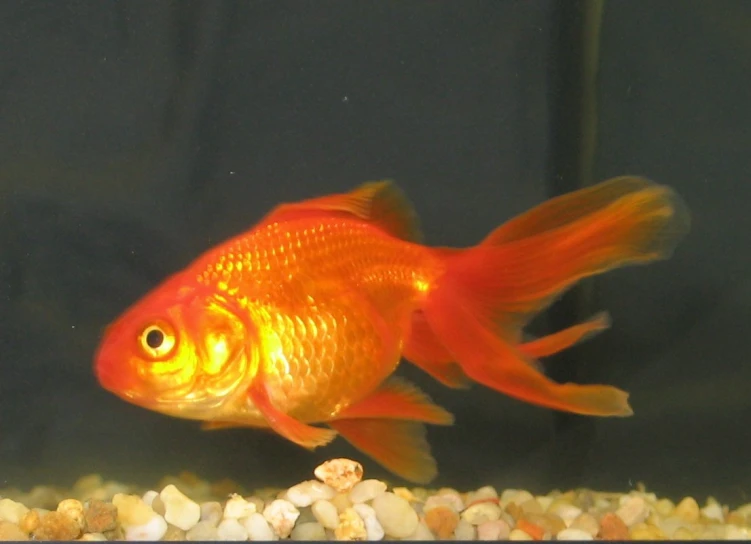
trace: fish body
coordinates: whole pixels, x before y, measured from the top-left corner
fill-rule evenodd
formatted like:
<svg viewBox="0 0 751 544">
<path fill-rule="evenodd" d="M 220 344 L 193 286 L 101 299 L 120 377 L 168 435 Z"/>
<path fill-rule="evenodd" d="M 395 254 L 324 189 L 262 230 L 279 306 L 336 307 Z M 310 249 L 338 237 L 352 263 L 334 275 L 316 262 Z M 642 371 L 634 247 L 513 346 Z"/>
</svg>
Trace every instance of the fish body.
<svg viewBox="0 0 751 544">
<path fill-rule="evenodd" d="M 338 434 L 395 473 L 411 481 L 426 483 L 438 472 L 425 437 L 424 423 L 449 425 L 453 417 L 413 386 L 393 376 L 402 356 L 448 386 L 460 388 L 473 381 L 528 402 L 583 414 L 624 416 L 632 414 L 625 392 L 606 385 L 556 384 L 543 375 L 534 364 L 538 358 L 551 355 L 608 326 L 606 314 L 545 337 L 524 342 L 521 335 L 527 322 L 579 279 L 613 268 L 667 257 L 688 228 L 688 211 L 671 189 L 628 176 L 553 199 L 499 227 L 477 246 L 464 249 L 429 247 L 421 244 L 415 214 L 401 192 L 390 182 L 372 182 L 346 193 L 278 206 L 250 230 L 212 248 L 132 306 L 107 329 L 96 356 L 95 371 L 102 386 L 130 402 L 168 415 L 204 421 L 204 428 L 268 427 L 301 446 L 313 448 L 327 444 Z"/>
</svg>

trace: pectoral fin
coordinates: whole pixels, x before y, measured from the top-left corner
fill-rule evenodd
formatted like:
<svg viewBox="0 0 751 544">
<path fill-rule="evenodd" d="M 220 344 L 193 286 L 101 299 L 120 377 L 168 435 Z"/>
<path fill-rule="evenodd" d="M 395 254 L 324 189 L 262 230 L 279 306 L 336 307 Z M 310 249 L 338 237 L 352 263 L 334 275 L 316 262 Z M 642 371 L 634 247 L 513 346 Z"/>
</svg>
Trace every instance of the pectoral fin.
<svg viewBox="0 0 751 544">
<path fill-rule="evenodd" d="M 329 443 L 335 438 L 337 433 L 329 429 L 314 427 L 301 422 L 276 408 L 269 396 L 265 385 L 258 379 L 256 384 L 251 387 L 248 392 L 249 397 L 255 406 L 262 414 L 271 428 L 285 438 L 301 446 L 311 450 Z"/>
</svg>

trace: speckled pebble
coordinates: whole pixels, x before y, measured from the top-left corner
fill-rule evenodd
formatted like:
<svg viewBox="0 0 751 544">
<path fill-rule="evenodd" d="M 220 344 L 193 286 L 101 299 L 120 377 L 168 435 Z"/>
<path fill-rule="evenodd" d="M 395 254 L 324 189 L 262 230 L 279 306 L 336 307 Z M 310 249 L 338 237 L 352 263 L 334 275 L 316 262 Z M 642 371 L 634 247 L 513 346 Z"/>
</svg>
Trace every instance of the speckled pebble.
<svg viewBox="0 0 751 544">
<path fill-rule="evenodd" d="M 219 539 L 225 541 L 243 541 L 248 539 L 248 531 L 236 518 L 228 518 L 221 521 L 217 527 L 217 534 Z"/>
<path fill-rule="evenodd" d="M 385 483 L 381 481 L 373 479 L 366 479 L 355 484 L 349 492 L 348 497 L 352 504 L 363 503 L 372 500 L 379 495 L 386 492 L 387 487 Z"/>
<path fill-rule="evenodd" d="M 593 540 L 594 538 L 589 532 L 579 529 L 568 528 L 559 532 L 556 536 L 556 540 L 578 541 Z"/>
<path fill-rule="evenodd" d="M 185 495 L 174 485 L 170 484 L 165 487 L 160 493 L 159 497 L 165 506 L 165 512 L 164 517 L 167 522 L 185 531 L 197 524 L 200 519 L 200 506 Z"/>
<path fill-rule="evenodd" d="M 347 492 L 357 483 L 362 480 L 363 472 L 362 465 L 358 462 L 344 458 L 340 458 L 327 461 L 320 465 L 314 470 L 314 474 L 317 478 L 333 488 L 338 492 Z"/>
<path fill-rule="evenodd" d="M 434 534 L 440 539 L 450 539 L 453 535 L 460 520 L 460 516 L 452 507 L 442 504 L 427 510 L 424 514 L 424 519 L 425 523 L 430 530 Z"/>
<path fill-rule="evenodd" d="M 118 510 L 114 504 L 95 499 L 93 499 L 88 502 L 84 512 L 84 531 L 91 533 L 103 533 L 114 530 L 116 528 L 118 517 Z"/>
<path fill-rule="evenodd" d="M 277 536 L 281 538 L 286 538 L 290 533 L 300 513 L 298 509 L 293 504 L 286 500 L 282 499 L 278 499 L 271 502 L 263 511 L 263 516 L 271 526 Z"/>
<path fill-rule="evenodd" d="M 336 495 L 336 491 L 330 486 L 322 482 L 315 480 L 309 480 L 300 483 L 288 489 L 286 493 L 286 499 L 290 501 L 295 507 L 307 507 L 317 500 L 328 500 L 332 498 Z"/>
<path fill-rule="evenodd" d="M 497 504 L 489 502 L 480 502 L 472 505 L 462 512 L 461 517 L 472 525 L 479 525 L 487 521 L 494 521 L 500 519 L 501 509 Z"/>
<path fill-rule="evenodd" d="M 241 522 L 246 529 L 250 540 L 267 541 L 276 540 L 277 537 L 266 519 L 261 513 L 253 513 L 241 520 Z"/>
<path fill-rule="evenodd" d="M 351 506 L 339 514 L 339 524 L 334 532 L 337 540 L 363 540 L 367 537 L 367 533 L 364 522 L 357 512 Z"/>
<path fill-rule="evenodd" d="M 386 534 L 395 538 L 404 538 L 415 532 L 419 520 L 417 514 L 408 501 L 389 492 L 385 492 L 374 499 L 372 505 L 378 520 L 382 526 Z"/>
<path fill-rule="evenodd" d="M 75 499 L 65 499 L 58 504 L 57 511 L 75 522 L 79 529 L 79 530 L 83 530 L 85 524 L 83 503 Z"/>
</svg>

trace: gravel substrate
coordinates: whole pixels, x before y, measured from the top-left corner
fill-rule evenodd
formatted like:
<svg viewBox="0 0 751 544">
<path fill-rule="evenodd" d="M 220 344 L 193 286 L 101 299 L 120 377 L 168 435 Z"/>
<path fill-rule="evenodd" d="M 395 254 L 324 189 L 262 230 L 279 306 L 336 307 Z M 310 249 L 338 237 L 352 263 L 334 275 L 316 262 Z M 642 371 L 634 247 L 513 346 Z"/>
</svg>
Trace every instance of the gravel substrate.
<svg viewBox="0 0 751 544">
<path fill-rule="evenodd" d="M 751 540 L 751 503 L 732 510 L 710 498 L 701 507 L 694 498 L 686 497 L 677 504 L 641 489 L 624 494 L 579 490 L 535 496 L 525 490 L 511 489 L 499 491 L 489 486 L 463 493 L 453 489 L 390 488 L 382 481 L 363 478 L 362 465 L 349 459 L 333 459 L 315 469 L 315 478 L 286 489 L 261 489 L 249 494 L 231 481 L 208 483 L 188 473 L 166 478 L 153 490 L 138 489 L 92 475 L 81 478 L 69 491 L 39 486 L 27 492 L 9 489 L 0 492 L 0 540 L 361 540 L 426 540 L 445 539 L 468 540 L 643 540 L 674 539 Z"/>
</svg>

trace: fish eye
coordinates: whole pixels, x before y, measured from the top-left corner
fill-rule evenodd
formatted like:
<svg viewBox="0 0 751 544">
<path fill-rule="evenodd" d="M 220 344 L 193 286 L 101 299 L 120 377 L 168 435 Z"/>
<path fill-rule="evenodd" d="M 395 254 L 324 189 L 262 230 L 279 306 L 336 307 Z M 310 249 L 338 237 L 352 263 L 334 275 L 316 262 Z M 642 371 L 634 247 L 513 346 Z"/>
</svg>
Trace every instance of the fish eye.
<svg viewBox="0 0 751 544">
<path fill-rule="evenodd" d="M 159 322 L 147 325 L 142 331 L 139 337 L 139 345 L 144 354 L 153 359 L 159 359 L 169 355 L 174 348 L 176 343 L 176 338 L 173 329 L 166 323 Z"/>
</svg>

